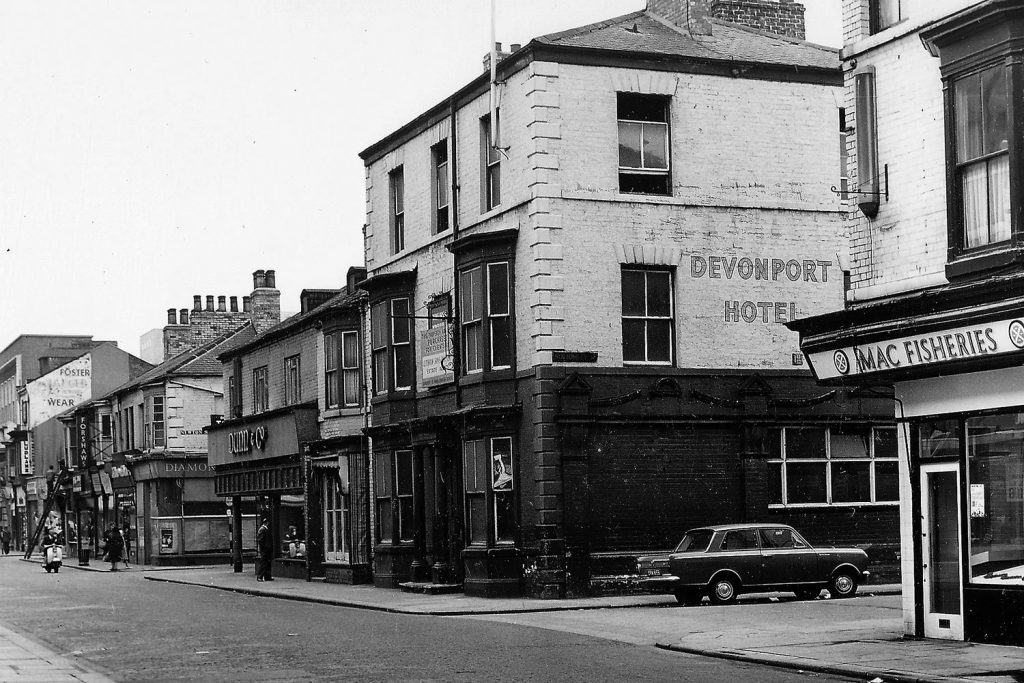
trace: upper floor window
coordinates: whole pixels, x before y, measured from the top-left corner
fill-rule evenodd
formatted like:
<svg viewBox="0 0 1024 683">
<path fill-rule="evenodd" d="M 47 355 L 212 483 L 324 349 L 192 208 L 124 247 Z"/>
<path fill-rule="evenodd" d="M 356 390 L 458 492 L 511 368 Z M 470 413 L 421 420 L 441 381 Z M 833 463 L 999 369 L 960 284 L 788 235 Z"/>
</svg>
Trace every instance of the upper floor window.
<svg viewBox="0 0 1024 683">
<path fill-rule="evenodd" d="M 165 400 L 163 396 L 151 396 L 146 398 L 146 403 L 144 416 L 145 448 L 165 447 L 166 443 L 165 432 Z"/>
<path fill-rule="evenodd" d="M 111 439 L 113 435 L 112 430 L 112 416 L 109 414 L 104 414 L 100 416 L 100 437 L 104 439 Z"/>
<path fill-rule="evenodd" d="M 291 405 L 301 401 L 300 355 L 294 355 L 284 359 L 284 375 L 285 405 Z"/>
<path fill-rule="evenodd" d="M 269 409 L 269 389 L 267 367 L 261 366 L 253 370 L 253 413 L 260 413 Z"/>
<path fill-rule="evenodd" d="M 772 431 L 769 446 L 769 503 L 775 505 L 809 505 L 895 503 L 899 498 L 896 429 L 891 427 L 786 427 Z"/>
<path fill-rule="evenodd" d="M 405 249 L 404 191 L 404 172 L 401 166 L 389 173 L 390 222 L 391 236 L 391 254 L 397 254 Z"/>
<path fill-rule="evenodd" d="M 328 332 L 324 337 L 325 396 L 325 405 L 328 409 L 338 407 L 339 403 L 338 367 L 337 363 L 338 357 L 336 336 Z"/>
<path fill-rule="evenodd" d="M 385 300 L 374 304 L 371 309 L 371 326 L 374 385 L 374 392 L 378 394 L 393 390 L 408 390 L 412 388 L 413 366 L 411 336 L 411 319 L 409 299 L 404 296 Z"/>
<path fill-rule="evenodd" d="M 901 21 L 906 18 L 906 7 L 908 0 L 869 0 L 870 8 L 870 32 L 873 34 L 881 31 Z"/>
<path fill-rule="evenodd" d="M 1006 67 L 1000 64 L 954 80 L 955 154 L 956 172 L 961 203 L 963 248 L 968 249 L 1010 240 L 1010 229 L 1009 96 Z"/>
<path fill-rule="evenodd" d="M 433 231 L 436 235 L 449 229 L 449 168 L 447 139 L 431 147 L 432 166 L 433 216 Z"/>
<path fill-rule="evenodd" d="M 668 97 L 630 93 L 619 93 L 617 107 L 619 143 L 619 188 L 622 193 L 671 194 L 669 153 L 669 116 Z"/>
<path fill-rule="evenodd" d="M 228 377 L 227 395 L 228 409 L 228 415 L 232 417 L 241 417 L 240 407 L 237 400 L 235 376 L 233 374 Z"/>
<path fill-rule="evenodd" d="M 481 119 L 482 199 L 482 211 L 486 212 L 501 204 L 501 152 L 496 145 L 494 138 L 489 114 Z M 496 114 L 497 118 L 500 127 L 500 114 Z"/>
<path fill-rule="evenodd" d="M 342 395 L 343 406 L 348 407 L 356 407 L 360 405 L 360 373 L 358 332 L 354 331 L 341 332 L 342 343 L 341 348 Z"/>
<path fill-rule="evenodd" d="M 638 269 L 624 269 L 622 271 L 622 319 L 623 359 L 624 363 L 647 364 L 669 364 L 673 362 L 674 328 L 673 275 L 670 270 Z"/>
<path fill-rule="evenodd" d="M 451 309 L 449 294 L 445 294 L 438 296 L 428 303 L 428 327 L 432 328 L 449 322 Z"/>
<path fill-rule="evenodd" d="M 466 374 L 488 369 L 492 370 L 510 368 L 512 363 L 512 338 L 510 298 L 510 278 L 508 261 L 484 264 L 461 271 L 459 288 L 463 367 Z"/>
</svg>

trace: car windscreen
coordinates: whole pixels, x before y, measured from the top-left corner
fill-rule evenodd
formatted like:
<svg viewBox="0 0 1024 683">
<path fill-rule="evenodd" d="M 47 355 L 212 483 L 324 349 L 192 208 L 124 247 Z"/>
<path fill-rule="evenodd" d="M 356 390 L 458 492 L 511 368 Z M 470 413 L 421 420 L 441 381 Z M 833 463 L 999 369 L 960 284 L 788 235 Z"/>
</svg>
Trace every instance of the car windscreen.
<svg viewBox="0 0 1024 683">
<path fill-rule="evenodd" d="M 713 535 L 713 531 L 709 530 L 696 530 L 687 533 L 674 551 L 677 553 L 690 552 L 703 552 L 707 550 Z"/>
</svg>

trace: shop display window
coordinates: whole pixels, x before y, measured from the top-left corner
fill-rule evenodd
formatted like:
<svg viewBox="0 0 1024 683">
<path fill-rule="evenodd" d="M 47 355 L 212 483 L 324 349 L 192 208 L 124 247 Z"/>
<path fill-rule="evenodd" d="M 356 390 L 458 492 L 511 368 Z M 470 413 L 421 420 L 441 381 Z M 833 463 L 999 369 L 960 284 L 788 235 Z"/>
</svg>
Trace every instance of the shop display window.
<svg viewBox="0 0 1024 683">
<path fill-rule="evenodd" d="M 970 522 L 970 575 L 972 583 L 997 586 L 1024 585 L 1024 468 L 1024 412 L 967 418 L 965 426 L 968 466 L 968 502 Z"/>
<path fill-rule="evenodd" d="M 769 442 L 769 504 L 777 506 L 892 504 L 898 502 L 898 454 L 895 427 L 844 426 L 840 427 L 789 427 L 773 430 Z"/>
<path fill-rule="evenodd" d="M 512 437 L 495 437 L 495 438 L 466 441 L 464 445 L 464 482 L 466 501 L 467 527 L 470 544 L 483 545 L 488 543 L 489 526 L 493 531 L 495 543 L 514 543 L 516 529 L 513 487 L 514 483 Z"/>
<path fill-rule="evenodd" d="M 305 557 L 306 551 L 306 538 L 303 511 L 305 503 L 305 495 L 281 495 L 278 513 L 278 526 L 281 536 L 281 557 L 296 559 Z"/>
</svg>

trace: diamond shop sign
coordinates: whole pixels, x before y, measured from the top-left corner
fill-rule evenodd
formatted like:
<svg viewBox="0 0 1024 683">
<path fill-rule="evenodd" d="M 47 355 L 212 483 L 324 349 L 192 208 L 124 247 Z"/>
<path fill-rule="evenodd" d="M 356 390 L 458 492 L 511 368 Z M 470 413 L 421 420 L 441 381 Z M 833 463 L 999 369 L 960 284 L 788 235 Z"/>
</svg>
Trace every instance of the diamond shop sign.
<svg viewBox="0 0 1024 683">
<path fill-rule="evenodd" d="M 860 345 L 847 346 L 808 354 L 808 359 L 818 379 L 829 379 L 871 374 L 998 355 L 1024 350 L 1024 320 L 1015 318 L 978 325 L 952 328 L 921 335 L 901 337 Z"/>
<path fill-rule="evenodd" d="M 250 453 L 254 450 L 262 451 L 266 445 L 267 437 L 267 429 L 264 425 L 250 429 L 246 429 L 230 432 L 228 437 L 229 453 L 236 454 Z"/>
</svg>

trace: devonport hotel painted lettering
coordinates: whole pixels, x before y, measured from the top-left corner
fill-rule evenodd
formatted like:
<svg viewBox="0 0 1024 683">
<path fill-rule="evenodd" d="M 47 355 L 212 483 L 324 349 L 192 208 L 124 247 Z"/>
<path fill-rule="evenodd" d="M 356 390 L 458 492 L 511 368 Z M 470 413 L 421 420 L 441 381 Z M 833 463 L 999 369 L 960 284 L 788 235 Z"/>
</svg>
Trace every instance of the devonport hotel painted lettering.
<svg viewBox="0 0 1024 683">
<path fill-rule="evenodd" d="M 846 346 L 836 349 L 819 351 L 808 355 L 813 369 L 819 379 L 829 379 L 966 360 L 1024 350 L 1024 320 L 1013 318 L 982 325 L 952 328 L 925 335 L 916 335 L 884 340 L 875 343 Z"/>
</svg>

